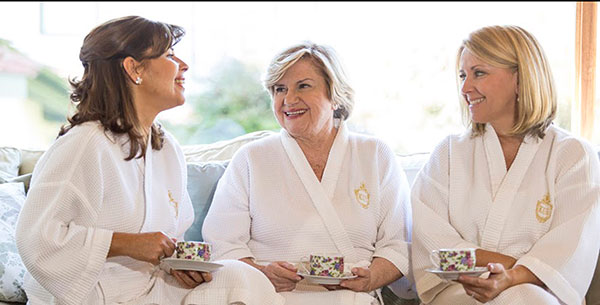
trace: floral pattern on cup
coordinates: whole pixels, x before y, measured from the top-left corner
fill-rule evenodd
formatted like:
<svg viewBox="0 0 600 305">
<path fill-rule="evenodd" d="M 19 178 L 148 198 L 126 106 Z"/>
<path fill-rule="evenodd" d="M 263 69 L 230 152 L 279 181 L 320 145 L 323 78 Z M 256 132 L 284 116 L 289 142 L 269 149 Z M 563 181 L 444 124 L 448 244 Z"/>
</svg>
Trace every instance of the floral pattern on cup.
<svg viewBox="0 0 600 305">
<path fill-rule="evenodd" d="M 475 269 L 476 259 L 475 253 L 475 249 L 441 249 L 439 250 L 433 250 L 431 254 L 431 261 L 439 270 L 444 271 L 471 271 Z M 433 257 L 437 255 L 439 259 L 439 263 L 436 263 Z"/>
<path fill-rule="evenodd" d="M 176 258 L 186 259 L 193 260 L 202 261 L 206 261 L 206 262 L 210 260 L 210 256 L 211 250 L 210 244 L 202 242 L 196 241 L 181 241 L 177 242 L 176 251 Z"/>
<path fill-rule="evenodd" d="M 310 255 L 309 265 L 310 267 L 310 275 L 324 276 L 335 277 L 339 277 L 343 276 L 344 270 L 344 257 L 342 256 L 313 255 Z"/>
</svg>

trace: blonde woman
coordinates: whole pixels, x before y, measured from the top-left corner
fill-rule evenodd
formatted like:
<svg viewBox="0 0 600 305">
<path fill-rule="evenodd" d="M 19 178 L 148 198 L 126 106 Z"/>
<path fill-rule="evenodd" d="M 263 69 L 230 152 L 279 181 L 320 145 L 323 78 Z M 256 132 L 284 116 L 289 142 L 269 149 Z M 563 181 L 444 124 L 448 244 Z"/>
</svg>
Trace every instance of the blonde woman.
<svg viewBox="0 0 600 305">
<path fill-rule="evenodd" d="M 417 177 L 411 193 L 414 212 L 413 259 L 416 286 L 421 300 L 426 304 L 475 304 L 479 302 L 493 304 L 581 304 L 591 280 L 600 245 L 599 232 L 600 170 L 597 157 L 589 144 L 552 124 L 556 110 L 556 97 L 551 72 L 541 46 L 531 34 L 517 26 L 493 26 L 482 28 L 470 34 L 460 47 L 457 56 L 457 74 L 459 78 L 462 108 L 470 127 L 463 135 L 450 135 L 436 147 L 427 163 Z M 476 248 L 476 266 L 486 267 L 488 271 L 479 278 L 461 275 L 456 282 L 447 282 L 424 270 L 432 267 L 428 257 L 431 251 L 440 248 Z"/>
<path fill-rule="evenodd" d="M 307 42 L 288 48 L 275 57 L 268 69 L 265 85 L 272 97 L 274 114 L 282 128 L 279 134 L 254 142 L 240 149 L 233 158 L 217 187 L 214 198 L 203 227 L 204 238 L 213 244 L 216 256 L 228 259 L 239 259 L 261 271 L 286 301 L 285 305 L 302 304 L 378 304 L 377 292 L 382 287 L 400 278 L 408 272 L 410 221 L 409 189 L 406 177 L 396 163 L 393 151 L 383 142 L 372 137 L 351 133 L 343 123 L 351 113 L 353 104 L 353 91 L 332 48 Z M 346 270 L 357 276 L 334 286 L 309 285 L 298 273 L 297 262 L 313 253 L 339 253 L 345 256 Z"/>
</svg>

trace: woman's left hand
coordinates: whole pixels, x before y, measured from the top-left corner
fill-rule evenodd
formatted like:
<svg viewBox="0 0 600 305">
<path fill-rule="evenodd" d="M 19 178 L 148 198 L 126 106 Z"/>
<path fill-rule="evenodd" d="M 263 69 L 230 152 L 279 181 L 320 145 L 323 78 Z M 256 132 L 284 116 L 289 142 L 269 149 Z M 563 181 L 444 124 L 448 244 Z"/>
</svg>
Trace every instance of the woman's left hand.
<svg viewBox="0 0 600 305">
<path fill-rule="evenodd" d="M 484 303 L 491 301 L 503 291 L 512 286 L 513 279 L 509 271 L 507 271 L 501 263 L 489 263 L 487 267 L 490 272 L 490 276 L 486 279 L 477 277 L 462 275 L 456 280 L 463 285 L 463 287 L 468 295 L 474 298 L 478 301 Z"/>
<path fill-rule="evenodd" d="M 371 270 L 367 268 L 358 268 L 356 267 L 351 270 L 353 274 L 357 275 L 357 277 L 353 279 L 343 280 L 339 286 L 335 285 L 324 285 L 327 289 L 332 290 L 336 290 L 340 288 L 349 289 L 356 292 L 368 292 L 373 291 L 371 283 L 372 278 L 371 275 Z"/>
<path fill-rule="evenodd" d="M 184 271 L 171 269 L 171 275 L 173 275 L 182 287 L 192 289 L 205 282 L 210 282 L 212 279 L 212 275 L 206 272 L 188 271 Z"/>
</svg>

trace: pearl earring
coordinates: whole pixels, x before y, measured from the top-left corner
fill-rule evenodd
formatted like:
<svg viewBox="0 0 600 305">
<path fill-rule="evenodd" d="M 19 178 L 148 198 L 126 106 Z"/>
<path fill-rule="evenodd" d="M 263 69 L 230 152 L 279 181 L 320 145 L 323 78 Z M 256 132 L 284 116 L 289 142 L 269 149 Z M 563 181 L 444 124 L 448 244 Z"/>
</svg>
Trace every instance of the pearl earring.
<svg viewBox="0 0 600 305">
<path fill-rule="evenodd" d="M 142 83 L 142 79 L 139 77 L 137 77 L 135 83 L 137 84 L 135 85 L 140 85 Z"/>
<path fill-rule="evenodd" d="M 337 103 L 333 103 L 333 108 L 332 106 L 333 110 L 338 110 L 339 109 L 339 105 Z"/>
</svg>

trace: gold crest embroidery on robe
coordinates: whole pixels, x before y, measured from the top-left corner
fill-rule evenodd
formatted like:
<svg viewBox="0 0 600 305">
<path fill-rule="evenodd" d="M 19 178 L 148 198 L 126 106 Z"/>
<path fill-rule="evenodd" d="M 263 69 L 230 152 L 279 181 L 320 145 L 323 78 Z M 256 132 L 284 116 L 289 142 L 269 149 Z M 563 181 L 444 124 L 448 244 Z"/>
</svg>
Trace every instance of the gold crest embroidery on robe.
<svg viewBox="0 0 600 305">
<path fill-rule="evenodd" d="M 536 217 L 539 223 L 544 223 L 550 218 L 552 214 L 553 206 L 550 200 L 549 193 L 547 193 L 541 200 L 537 201 L 536 212 Z"/>
<path fill-rule="evenodd" d="M 177 219 L 178 215 L 178 202 L 173 198 L 171 190 L 168 190 L 168 192 L 169 202 L 172 203 L 175 209 L 175 216 Z"/>
<path fill-rule="evenodd" d="M 356 199 L 362 207 L 366 209 L 369 207 L 370 201 L 370 195 L 368 191 L 365 186 L 365 182 L 362 182 L 359 188 L 354 190 L 355 195 Z"/>
</svg>

